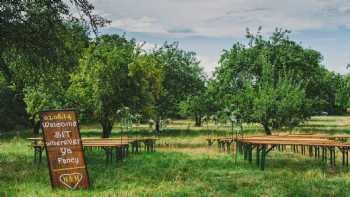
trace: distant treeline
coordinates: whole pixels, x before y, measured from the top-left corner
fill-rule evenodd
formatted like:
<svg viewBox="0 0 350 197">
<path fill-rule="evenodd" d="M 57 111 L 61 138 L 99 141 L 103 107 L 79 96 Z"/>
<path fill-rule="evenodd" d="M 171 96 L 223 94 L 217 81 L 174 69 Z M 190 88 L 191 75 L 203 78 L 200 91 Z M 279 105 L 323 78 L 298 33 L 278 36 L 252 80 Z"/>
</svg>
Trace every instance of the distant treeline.
<svg viewBox="0 0 350 197">
<path fill-rule="evenodd" d="M 33 128 L 34 132 L 39 133 L 39 111 L 49 109 L 73 108 L 78 110 L 81 121 L 98 121 L 103 128 L 102 137 L 109 137 L 115 121 L 124 121 L 131 117 L 140 121 L 152 121 L 157 132 L 161 129 L 161 121 L 170 118 L 194 118 L 196 126 L 201 126 L 203 122 L 225 120 L 235 123 L 252 122 L 261 123 L 268 135 L 274 129 L 291 129 L 313 115 L 325 112 L 332 114 L 341 114 L 346 112 L 349 105 L 350 79 L 348 75 L 341 75 L 329 71 L 321 64 L 322 56 L 319 52 L 302 46 L 288 37 L 289 31 L 278 29 L 268 38 L 263 37 L 259 31 L 255 34 L 247 31 L 247 44 L 234 43 L 232 47 L 222 52 L 218 66 L 210 79 L 206 76 L 195 53 L 180 49 L 178 43 L 167 43 L 146 51 L 140 43 L 133 39 L 128 39 L 123 35 L 97 35 L 98 29 L 110 21 L 93 14 L 93 6 L 84 0 L 70 1 L 72 5 L 67 4 L 66 1 L 6 1 L 0 5 L 1 12 L 0 33 L 0 132 L 22 128 Z M 76 18 L 71 15 L 69 6 L 77 6 L 84 17 Z"/>
</svg>

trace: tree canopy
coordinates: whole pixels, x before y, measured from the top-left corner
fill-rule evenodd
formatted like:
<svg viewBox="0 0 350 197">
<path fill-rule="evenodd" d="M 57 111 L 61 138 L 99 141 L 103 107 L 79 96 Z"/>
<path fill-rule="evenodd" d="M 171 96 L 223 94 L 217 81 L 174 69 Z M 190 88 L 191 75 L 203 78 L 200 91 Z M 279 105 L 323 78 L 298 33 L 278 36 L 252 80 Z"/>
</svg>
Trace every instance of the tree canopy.
<svg viewBox="0 0 350 197">
<path fill-rule="evenodd" d="M 88 42 L 88 28 L 97 33 L 97 28 L 102 26 L 109 22 L 103 18 L 94 14 L 94 7 L 87 0 L 53 1 L 46 1 L 42 0 L 28 1 L 21 0 L 17 1 L 9 0 L 4 0 L 0 5 L 0 71 L 6 85 L 11 88 L 6 90 L 11 92 L 10 94 L 16 95 L 12 101 L 15 108 L 10 105 L 5 105 L 1 107 L 6 111 L 10 111 L 14 116 L 21 117 L 32 120 L 31 122 L 35 122 L 33 115 L 45 105 L 31 102 L 31 98 L 38 98 L 38 95 L 47 95 L 43 92 L 32 92 L 47 89 L 47 81 L 55 80 L 65 88 L 67 79 L 62 78 L 58 78 L 56 73 L 72 70 L 77 64 L 81 51 Z M 74 17 L 71 11 L 72 6 L 76 7 L 81 12 L 80 17 Z M 28 115 L 24 112 L 27 108 Z M 64 73 L 59 76 L 67 76 Z"/>
<path fill-rule="evenodd" d="M 222 109 L 229 108 L 234 111 L 238 111 L 241 118 L 247 122 L 259 122 L 264 126 L 266 133 L 270 134 L 272 129 L 276 129 L 284 127 L 293 127 L 309 117 L 316 112 L 323 110 L 322 106 L 326 102 L 331 105 L 332 101 L 326 99 L 328 93 L 324 92 L 325 84 L 332 84 L 330 80 L 326 77 L 333 74 L 327 72 L 321 64 L 322 57 L 320 53 L 312 49 L 304 48 L 299 44 L 291 40 L 288 36 L 289 31 L 285 31 L 277 28 L 270 38 L 266 39 L 258 33 L 256 36 L 247 31 L 248 44 L 235 43 L 231 49 L 224 51 L 220 59 L 220 66 L 216 69 L 213 81 L 217 90 L 218 99 Z"/>
<path fill-rule="evenodd" d="M 118 115 L 117 111 L 127 107 L 134 113 L 151 114 L 154 103 L 159 94 L 161 73 L 157 68 L 157 63 L 150 55 L 140 53 L 142 52 L 134 40 L 129 40 L 122 36 L 114 35 L 105 35 L 97 38 L 95 42 L 91 43 L 90 47 L 86 50 L 80 63 L 79 69 L 75 72 L 69 94 L 73 96 L 74 106 L 79 106 L 80 109 L 91 114 L 101 123 L 103 131 L 103 137 L 109 137 L 114 123 Z"/>
<path fill-rule="evenodd" d="M 161 90 L 160 96 L 156 101 L 155 108 L 156 112 L 155 116 L 156 122 L 156 131 L 159 132 L 159 124 L 161 119 L 170 118 L 176 118 L 180 116 L 180 103 L 185 100 L 190 96 L 196 95 L 205 90 L 205 83 L 206 77 L 202 69 L 199 65 L 199 62 L 194 52 L 188 52 L 179 48 L 178 43 L 175 43 L 170 44 L 166 43 L 161 47 L 153 52 L 160 63 L 160 68 L 162 73 Z"/>
</svg>

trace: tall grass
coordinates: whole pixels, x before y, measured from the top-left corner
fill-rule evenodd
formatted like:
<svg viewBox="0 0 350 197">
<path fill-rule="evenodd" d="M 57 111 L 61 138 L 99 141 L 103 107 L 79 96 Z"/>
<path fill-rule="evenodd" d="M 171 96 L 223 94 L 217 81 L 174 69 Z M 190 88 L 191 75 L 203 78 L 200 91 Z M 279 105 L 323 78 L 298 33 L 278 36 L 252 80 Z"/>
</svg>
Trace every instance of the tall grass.
<svg viewBox="0 0 350 197">
<path fill-rule="evenodd" d="M 342 168 L 339 164 L 334 168 L 308 157 L 290 153 L 270 152 L 267 158 L 265 171 L 261 171 L 253 164 L 249 164 L 239 157 L 236 164 L 231 154 L 218 152 L 214 146 L 208 150 L 204 138 L 209 134 L 209 130 L 200 130 L 168 128 L 160 134 L 161 143 L 178 144 L 178 148 L 172 149 L 160 148 L 154 153 L 142 153 L 131 155 L 122 162 L 116 162 L 106 165 L 103 151 L 87 151 L 86 155 L 91 184 L 91 189 L 84 191 L 52 190 L 50 183 L 47 165 L 45 156 L 41 165 L 33 164 L 33 153 L 26 138 L 30 136 L 30 132 L 21 132 L 18 137 L 16 133 L 2 135 L 0 139 L 0 196 L 145 196 L 274 196 L 278 197 L 287 196 L 322 196 L 326 197 L 333 196 L 350 196 L 350 174 L 347 169 Z M 322 121 L 318 119 L 307 124 L 331 125 L 328 127 L 338 128 L 341 117 L 329 117 L 334 121 Z M 128 131 L 122 135 L 136 136 L 153 135 L 153 133 L 145 130 Z M 99 136 L 98 128 L 83 128 L 82 132 L 83 136 Z M 230 130 L 218 131 L 217 135 L 230 135 Z M 113 135 L 118 136 L 123 134 L 114 130 Z M 349 117 L 341 123 L 343 128 Z M 323 129 L 323 125 L 315 128 Z"/>
</svg>

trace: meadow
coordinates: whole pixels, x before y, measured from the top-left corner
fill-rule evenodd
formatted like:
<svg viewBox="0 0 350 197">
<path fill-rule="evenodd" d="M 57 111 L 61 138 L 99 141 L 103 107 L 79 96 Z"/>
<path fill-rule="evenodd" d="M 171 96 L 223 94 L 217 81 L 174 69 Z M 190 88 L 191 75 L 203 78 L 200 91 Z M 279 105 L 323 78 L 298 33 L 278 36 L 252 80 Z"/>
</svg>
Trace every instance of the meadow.
<svg viewBox="0 0 350 197">
<path fill-rule="evenodd" d="M 208 147 L 205 139 L 209 136 L 231 136 L 232 132 L 230 125 L 215 125 L 211 123 L 200 128 L 193 127 L 193 122 L 185 120 L 171 122 L 158 136 L 160 138 L 156 152 L 152 153 L 143 152 L 130 155 L 123 161 L 106 165 L 104 152 L 95 150 L 86 152 L 86 156 L 91 185 L 91 189 L 84 191 L 52 190 L 50 183 L 48 169 L 45 156 L 41 164 L 33 164 L 33 151 L 29 146 L 30 142 L 25 138 L 33 136 L 29 130 L 9 133 L 2 133 L 0 139 L 0 196 L 250 196 L 299 196 L 350 196 L 350 172 L 338 163 L 335 168 L 308 157 L 292 153 L 272 152 L 268 154 L 266 169 L 262 171 L 254 165 L 249 164 L 240 157 L 236 163 L 232 153 L 220 152 L 216 146 Z M 346 133 L 350 134 L 350 116 L 319 116 L 314 118 L 292 131 L 296 133 Z M 113 129 L 112 136 L 155 136 L 146 125 L 138 125 L 127 131 L 116 125 Z M 100 127 L 96 124 L 81 125 L 82 137 L 100 136 Z M 244 125 L 244 133 L 248 135 L 262 132 L 262 128 L 257 124 Z"/>
</svg>

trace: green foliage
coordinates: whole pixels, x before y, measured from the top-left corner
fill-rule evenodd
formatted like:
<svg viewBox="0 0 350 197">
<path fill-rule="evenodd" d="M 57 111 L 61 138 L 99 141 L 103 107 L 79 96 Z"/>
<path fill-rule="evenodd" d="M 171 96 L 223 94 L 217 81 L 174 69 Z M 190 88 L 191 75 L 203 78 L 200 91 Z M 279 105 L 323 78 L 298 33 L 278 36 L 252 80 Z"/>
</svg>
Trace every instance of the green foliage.
<svg viewBox="0 0 350 197">
<path fill-rule="evenodd" d="M 70 28 L 69 33 L 65 32 L 61 35 L 66 49 L 57 53 L 62 53 L 60 57 L 61 62 L 49 68 L 43 73 L 38 71 L 37 73 L 27 73 L 28 75 L 24 74 L 28 68 L 23 67 L 21 62 L 12 64 L 12 69 L 17 73 L 16 77 L 20 78 L 26 84 L 23 88 L 24 100 L 27 112 L 33 119 L 38 119 L 37 113 L 42 110 L 53 109 L 59 109 L 71 106 L 70 105 L 69 100 L 70 100 L 67 94 L 67 90 L 70 84 L 71 73 L 78 68 L 78 62 L 83 50 L 87 47 L 88 39 L 86 33 L 86 29 L 76 24 L 67 24 L 67 29 Z"/>
<path fill-rule="evenodd" d="M 179 105 L 180 107 L 180 114 L 185 117 L 193 117 L 195 121 L 195 126 L 201 126 L 203 118 L 206 117 L 208 118 L 213 112 L 215 110 L 213 105 L 214 103 L 208 89 L 202 92 L 201 92 L 196 95 L 187 97 L 187 99 L 183 101 L 181 101 Z M 206 120 L 204 121 L 208 121 L 210 120 Z"/>
<path fill-rule="evenodd" d="M 251 105 L 250 117 L 253 122 L 257 122 L 262 124 L 266 132 L 270 134 L 271 128 L 276 129 L 283 127 L 293 128 L 306 119 L 303 113 L 303 109 L 308 108 L 307 104 L 311 101 L 306 100 L 305 91 L 301 86 L 301 82 L 297 83 L 285 76 L 281 76 L 276 83 L 272 80 L 271 71 L 272 70 L 270 66 L 265 66 L 263 72 L 263 73 L 259 81 L 254 84 L 245 85 L 243 92 L 244 95 L 237 95 L 244 97 L 246 103 L 250 103 Z M 237 106 L 239 110 L 242 106 Z"/>
<path fill-rule="evenodd" d="M 133 60 L 135 55 L 134 52 L 136 45 L 133 40 L 129 41 L 126 38 L 115 35 L 111 36 L 106 36 L 98 37 L 96 42 L 91 44 L 84 54 L 80 64 L 80 67 L 73 78 L 72 85 L 70 89 L 71 94 L 78 93 L 76 103 L 80 105 L 78 106 L 86 111 L 92 111 L 100 122 L 103 128 L 103 136 L 108 137 L 109 136 L 116 117 L 117 110 L 123 107 L 128 102 L 129 90 L 125 89 L 128 87 L 128 66 Z M 85 100 L 88 102 L 80 103 L 81 100 Z M 86 103 L 88 106 L 81 106 Z M 80 96 L 85 96 L 81 98 Z"/>
<path fill-rule="evenodd" d="M 349 100 L 350 96 L 350 84 L 349 77 L 346 75 L 343 76 L 339 74 L 336 74 L 325 69 L 324 69 L 322 73 L 322 80 L 320 80 L 320 81 L 322 88 L 320 91 L 323 93 L 320 96 L 321 101 L 320 104 L 320 108 L 324 111 L 328 112 L 330 114 L 343 114 L 348 111 L 347 110 Z"/>
<path fill-rule="evenodd" d="M 85 47 L 88 41 L 87 36 L 88 26 L 96 33 L 98 27 L 103 26 L 108 21 L 97 15 L 93 14 L 94 7 L 86 0 L 58 1 L 46 1 L 40 0 L 30 1 L 20 0 L 16 1 L 10 0 L 3 0 L 0 5 L 0 44 L 0 72 L 3 78 L 15 95 L 17 106 L 12 110 L 17 110 L 21 114 L 24 110 L 28 102 L 27 108 L 29 117 L 24 113 L 21 118 L 35 120 L 34 115 L 43 108 L 52 106 L 52 104 L 48 104 L 46 97 L 55 98 L 52 96 L 60 88 L 67 88 L 67 82 L 70 76 L 65 73 L 72 71 L 77 64 L 81 52 Z M 82 12 L 82 18 L 77 18 L 73 17 L 70 11 L 73 6 Z M 53 82 L 54 83 L 63 85 L 49 93 L 50 88 L 47 84 Z M 31 99 L 44 98 L 43 103 Z M 51 101 L 54 103 L 63 103 L 56 100 Z M 0 110 L 6 110 L 1 104 Z"/>
<path fill-rule="evenodd" d="M 205 84 L 205 75 L 202 69 L 199 65 L 200 62 L 198 61 L 194 52 L 188 52 L 183 50 L 179 48 L 178 43 L 169 44 L 165 43 L 162 47 L 154 51 L 158 61 L 160 62 L 162 74 L 162 80 L 161 84 L 162 90 L 159 98 L 156 102 L 156 125 L 159 125 L 159 121 L 168 117 L 172 118 L 179 117 L 180 109 L 180 105 L 181 101 L 185 101 L 188 96 L 193 96 L 197 94 L 205 89 L 204 82 Z M 160 131 L 159 130 L 157 126 L 156 126 L 156 130 Z"/>
<path fill-rule="evenodd" d="M 305 49 L 287 37 L 288 31 L 277 30 L 270 39 L 266 40 L 261 35 L 254 36 L 248 31 L 247 36 L 249 42 L 248 46 L 238 43 L 234 44 L 230 50 L 224 52 L 220 60 L 220 65 L 215 72 L 214 85 L 217 90 L 217 97 L 222 109 L 227 108 L 238 113 L 238 118 L 248 122 L 258 122 L 264 125 L 266 132 L 270 133 L 271 128 L 275 129 L 283 127 L 292 127 L 311 116 L 312 112 L 320 108 L 316 108 L 320 101 L 320 85 L 319 80 L 323 67 L 320 66 L 321 57 L 319 53 L 310 49 Z"/>
<path fill-rule="evenodd" d="M 125 107 L 129 107 L 132 113 L 143 113 L 148 114 L 152 113 L 153 107 L 155 100 L 159 94 L 160 88 L 160 72 L 157 68 L 157 63 L 148 54 L 142 54 L 134 40 L 128 40 L 124 37 L 116 35 L 105 35 L 97 38 L 96 42 L 91 44 L 84 54 L 79 68 L 73 77 L 72 84 L 69 91 L 75 101 L 75 104 L 85 111 L 92 112 L 97 120 L 101 123 L 103 130 L 103 137 L 109 137 L 112 128 L 117 116 L 117 111 Z"/>
<path fill-rule="evenodd" d="M 148 118 L 153 117 L 156 112 L 155 107 L 156 102 L 160 99 L 160 97 L 162 90 L 162 84 L 163 77 L 162 66 L 153 53 L 147 54 L 148 53 L 143 53 L 138 55 L 134 61 L 129 65 L 130 88 L 132 92 L 132 97 L 129 98 L 133 113 L 142 114 L 144 118 Z"/>
</svg>

